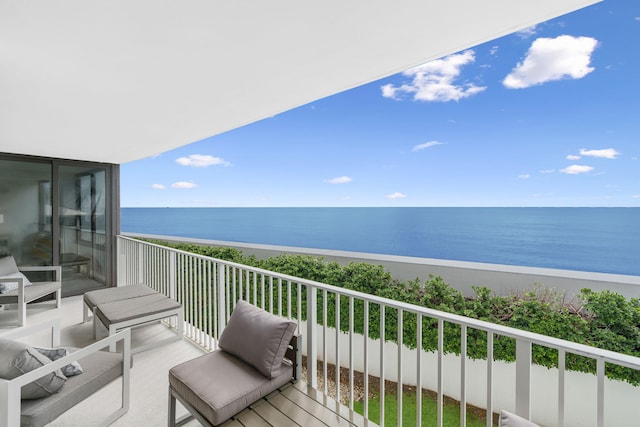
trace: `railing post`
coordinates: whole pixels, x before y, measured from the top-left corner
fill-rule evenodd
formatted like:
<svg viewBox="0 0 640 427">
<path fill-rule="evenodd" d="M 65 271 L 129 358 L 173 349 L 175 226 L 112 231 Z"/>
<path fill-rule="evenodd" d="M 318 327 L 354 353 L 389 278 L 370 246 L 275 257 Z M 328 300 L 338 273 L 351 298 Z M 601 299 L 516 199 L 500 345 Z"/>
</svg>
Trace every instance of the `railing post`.
<svg viewBox="0 0 640 427">
<path fill-rule="evenodd" d="M 521 339 L 516 339 L 516 414 L 527 419 L 530 419 L 530 402 L 531 368 L 531 360 L 532 362 L 531 350 L 532 346 L 530 341 L 526 341 Z"/>
<path fill-rule="evenodd" d="M 217 270 L 218 274 L 216 287 L 217 297 L 217 304 L 218 326 L 218 338 L 220 337 L 226 325 L 226 312 L 225 308 L 226 306 L 225 283 L 225 270 L 224 265 L 217 264 Z"/>
<path fill-rule="evenodd" d="M 313 388 L 317 388 L 317 343 L 316 334 L 317 312 L 317 292 L 315 288 L 307 285 L 306 292 L 306 299 L 307 305 L 306 309 L 307 319 L 307 332 L 306 336 L 307 358 L 307 384 Z"/>
<path fill-rule="evenodd" d="M 129 249 L 129 243 L 127 240 L 123 239 L 118 236 L 117 241 L 117 281 L 116 286 L 124 286 L 128 285 L 129 272 L 130 268 Z"/>
<path fill-rule="evenodd" d="M 486 427 L 493 427 L 493 373 L 494 346 L 493 344 L 494 340 L 494 336 L 493 332 L 488 331 L 487 334 L 487 389 L 486 394 L 487 398 L 486 409 Z"/>
<path fill-rule="evenodd" d="M 116 252 L 116 260 L 115 258 L 116 266 L 116 286 L 121 286 L 122 278 L 123 265 L 122 260 L 123 258 L 121 254 L 122 250 L 123 242 L 120 236 L 117 234 L 115 241 L 116 249 L 115 254 Z"/>
<path fill-rule="evenodd" d="M 144 257 L 144 247 L 142 244 L 138 244 L 138 267 L 137 265 L 138 275 L 136 284 L 140 284 L 144 283 L 144 264 L 145 266 Z"/>
<path fill-rule="evenodd" d="M 168 274 L 168 288 L 169 297 L 175 300 L 177 299 L 176 284 L 176 253 L 173 251 L 169 251 L 168 270 L 167 274 Z"/>
<path fill-rule="evenodd" d="M 605 382 L 605 361 L 599 358 L 596 362 L 597 364 L 596 372 L 597 380 L 596 403 L 596 427 L 604 427 L 604 404 Z"/>
</svg>

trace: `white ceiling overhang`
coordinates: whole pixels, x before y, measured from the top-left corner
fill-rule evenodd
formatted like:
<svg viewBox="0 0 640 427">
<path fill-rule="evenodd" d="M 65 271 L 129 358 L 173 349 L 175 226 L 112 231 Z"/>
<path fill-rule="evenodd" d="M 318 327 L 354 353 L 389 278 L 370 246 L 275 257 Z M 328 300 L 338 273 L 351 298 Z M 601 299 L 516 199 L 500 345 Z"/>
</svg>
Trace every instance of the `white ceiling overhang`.
<svg viewBox="0 0 640 427">
<path fill-rule="evenodd" d="M 193 0 L 114 0 L 104 1 L 0 0 L 0 152 L 115 163 L 122 163 L 157 154 L 263 119 L 312 101 L 388 76 L 414 66 L 476 45 L 597 2 L 597 0 L 333 0 L 313 1 L 297 0 L 247 1 Z"/>
</svg>

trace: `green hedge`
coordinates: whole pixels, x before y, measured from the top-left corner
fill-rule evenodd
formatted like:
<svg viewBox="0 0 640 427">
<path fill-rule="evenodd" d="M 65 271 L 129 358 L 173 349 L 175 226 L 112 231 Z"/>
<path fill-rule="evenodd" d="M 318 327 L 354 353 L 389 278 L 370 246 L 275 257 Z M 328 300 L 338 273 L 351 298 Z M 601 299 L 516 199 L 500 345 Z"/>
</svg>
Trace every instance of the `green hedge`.
<svg viewBox="0 0 640 427">
<path fill-rule="evenodd" d="M 333 285 L 374 295 L 516 328 L 635 356 L 640 356 L 640 299 L 628 299 L 621 295 L 607 290 L 597 292 L 585 288 L 574 301 L 566 301 L 563 295 L 537 284 L 520 294 L 503 296 L 493 294 L 489 288 L 482 286 L 474 287 L 475 297 L 465 298 L 462 293 L 449 285 L 440 277 L 431 276 L 426 280 L 418 279 L 404 283 L 396 280 L 381 266 L 364 263 L 352 263 L 346 266 L 317 257 L 296 255 L 280 255 L 262 260 L 243 254 L 239 249 L 202 246 L 191 244 L 154 241 L 156 243 L 182 250 Z M 485 332 L 468 328 L 467 340 L 468 356 L 475 359 L 482 359 L 487 357 L 487 337 Z M 515 340 L 497 335 L 494 339 L 494 359 L 508 361 L 515 361 Z M 422 318 L 422 346 L 426 351 L 437 350 L 437 320 Z M 606 372 L 608 377 L 640 386 L 640 372 L 607 363 Z M 460 326 L 445 323 L 444 334 L 445 353 L 460 354 Z M 532 354 L 534 363 L 548 367 L 557 366 L 557 351 L 534 344 Z M 403 317 L 403 343 L 410 348 L 416 348 L 416 315 L 404 312 Z M 566 363 L 567 369 L 595 373 L 595 361 L 568 353 Z M 385 308 L 385 339 L 397 342 L 397 310 Z M 378 304 L 369 304 L 369 337 L 380 338 L 380 312 Z M 354 331 L 363 334 L 363 301 L 354 301 Z M 349 318 L 348 298 L 340 298 L 340 329 L 346 332 Z M 328 325 L 335 326 L 336 295 L 330 293 L 327 306 Z M 322 320 L 322 293 L 319 293 L 318 320 Z M 292 290 L 292 299 L 297 298 L 297 289 Z M 303 318 L 305 314 L 305 298 L 303 298 Z"/>
</svg>

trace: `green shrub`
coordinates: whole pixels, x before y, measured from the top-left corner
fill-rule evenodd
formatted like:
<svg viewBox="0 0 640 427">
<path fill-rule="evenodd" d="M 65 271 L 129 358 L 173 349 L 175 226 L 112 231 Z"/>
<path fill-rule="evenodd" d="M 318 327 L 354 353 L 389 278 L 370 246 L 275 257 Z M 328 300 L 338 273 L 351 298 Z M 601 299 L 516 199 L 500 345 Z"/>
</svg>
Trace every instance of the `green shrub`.
<svg viewBox="0 0 640 427">
<path fill-rule="evenodd" d="M 186 251 L 370 294 L 424 307 L 447 312 L 634 356 L 640 356 L 640 299 L 628 299 L 621 295 L 607 290 L 597 292 L 583 288 L 575 301 L 566 301 L 564 295 L 537 284 L 520 294 L 502 296 L 493 294 L 488 287 L 474 286 L 475 297 L 465 298 L 462 293 L 449 285 L 441 277 L 431 276 L 425 281 L 417 279 L 403 283 L 396 280 L 383 267 L 365 263 L 351 263 L 345 266 L 316 257 L 284 254 L 261 261 L 236 249 L 153 241 L 157 243 Z M 335 327 L 336 308 L 340 309 L 340 331 L 347 332 L 349 323 L 349 298 L 341 296 L 338 308 L 335 294 L 329 292 L 327 303 L 327 326 Z M 467 356 L 478 360 L 487 357 L 487 334 L 483 331 L 467 328 Z M 437 350 L 438 320 L 422 317 L 422 348 L 427 351 Z M 444 352 L 460 354 L 461 330 L 460 325 L 444 322 Z M 515 361 L 515 340 L 504 336 L 494 336 L 494 349 L 495 360 Z M 410 348 L 417 348 L 417 315 L 403 312 L 403 344 Z M 608 377 L 640 386 L 640 371 L 608 364 L 605 371 Z M 535 344 L 532 349 L 532 362 L 547 367 L 557 367 L 558 352 Z M 385 311 L 385 340 L 398 342 L 398 310 L 387 307 Z M 567 353 L 566 360 L 567 370 L 595 373 L 595 362 L 590 359 Z M 369 337 L 376 339 L 380 337 L 380 306 L 371 302 L 369 306 Z M 354 332 L 364 334 L 364 302 L 359 300 L 353 300 Z M 323 293 L 318 293 L 318 322 L 322 322 Z M 306 291 L 303 286 L 301 318 L 306 319 Z M 269 291 L 274 305 L 278 303 L 278 296 L 275 291 Z M 292 301 L 297 301 L 298 288 L 294 287 L 291 291 Z M 283 293 L 283 306 L 287 305 L 288 294 Z M 293 307 L 293 317 L 297 316 L 297 307 Z"/>
</svg>

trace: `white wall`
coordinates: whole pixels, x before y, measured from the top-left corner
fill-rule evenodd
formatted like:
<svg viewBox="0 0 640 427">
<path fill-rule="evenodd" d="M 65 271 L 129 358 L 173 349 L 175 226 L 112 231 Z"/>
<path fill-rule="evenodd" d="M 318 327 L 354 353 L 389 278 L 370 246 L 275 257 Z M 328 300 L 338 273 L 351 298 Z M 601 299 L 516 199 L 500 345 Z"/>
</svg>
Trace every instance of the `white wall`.
<svg viewBox="0 0 640 427">
<path fill-rule="evenodd" d="M 596 425 L 596 375 L 565 371 L 565 426 L 590 427 Z M 624 382 L 605 379 L 605 426 L 630 427 L 639 425 L 640 415 L 640 389 Z M 531 420 L 543 426 L 553 426 L 557 424 L 558 394 L 558 370 L 533 365 L 531 375 Z M 493 367 L 494 384 L 493 389 L 494 412 L 503 409 L 515 412 L 515 364 L 496 360 Z M 487 365 L 486 360 L 468 360 L 466 377 L 468 403 L 486 409 Z M 457 400 L 460 398 L 460 356 L 448 354 L 444 356 L 444 394 Z M 421 351 L 423 373 L 422 378 L 423 389 L 437 391 L 437 353 Z M 417 350 L 403 346 L 402 351 L 403 368 L 402 372 L 403 384 L 415 386 L 417 375 Z M 398 353 L 397 344 L 388 342 L 384 346 L 385 379 L 397 382 L 397 367 Z M 368 340 L 369 375 L 380 376 L 380 340 Z M 353 344 L 354 352 L 354 370 L 364 372 L 364 339 L 362 335 L 354 334 Z M 349 334 L 340 332 L 340 367 L 349 367 Z M 327 362 L 335 365 L 335 329 L 327 328 Z M 316 330 L 318 338 L 318 360 L 323 358 L 322 327 L 318 326 Z M 303 351 L 306 355 L 306 322 L 302 322 Z"/>
</svg>

